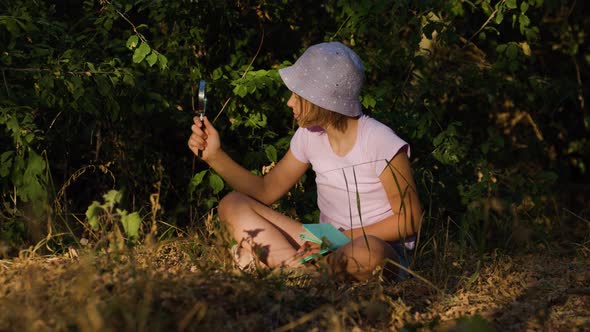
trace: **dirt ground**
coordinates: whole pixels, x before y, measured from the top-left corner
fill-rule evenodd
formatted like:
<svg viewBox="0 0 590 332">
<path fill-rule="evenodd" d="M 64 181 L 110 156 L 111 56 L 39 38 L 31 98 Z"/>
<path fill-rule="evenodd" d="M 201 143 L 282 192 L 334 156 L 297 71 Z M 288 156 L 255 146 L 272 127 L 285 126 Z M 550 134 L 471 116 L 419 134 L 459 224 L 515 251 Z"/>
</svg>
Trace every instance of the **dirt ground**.
<svg viewBox="0 0 590 332">
<path fill-rule="evenodd" d="M 138 248 L 131 252 L 115 254 L 84 253 L 73 249 L 64 255 L 41 257 L 23 254 L 18 258 L 0 261 L 0 331 L 153 331 L 174 330 L 181 331 L 218 329 L 240 331 L 325 331 L 572 331 L 590 331 L 590 256 L 586 246 L 564 252 L 549 249 L 539 249 L 530 253 L 511 256 L 497 253 L 486 256 L 477 269 L 477 260 L 457 262 L 449 258 L 442 268 L 426 261 L 415 268 L 419 276 L 397 283 L 376 279 L 369 282 L 335 282 L 322 273 L 310 275 L 295 271 L 259 271 L 244 273 L 233 269 L 222 252 L 209 248 L 198 248 L 181 241 L 171 242 L 149 250 Z"/>
</svg>

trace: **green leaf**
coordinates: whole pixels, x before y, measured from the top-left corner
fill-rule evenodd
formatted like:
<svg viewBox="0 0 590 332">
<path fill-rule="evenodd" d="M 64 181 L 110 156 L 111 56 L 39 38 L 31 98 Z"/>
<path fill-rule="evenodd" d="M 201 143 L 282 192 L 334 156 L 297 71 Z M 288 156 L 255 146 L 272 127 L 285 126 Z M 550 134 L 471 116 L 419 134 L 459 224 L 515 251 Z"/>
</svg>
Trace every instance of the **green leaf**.
<svg viewBox="0 0 590 332">
<path fill-rule="evenodd" d="M 135 82 L 133 74 L 129 73 L 125 73 L 123 76 L 123 83 L 124 83 L 129 86 L 135 86 Z"/>
<path fill-rule="evenodd" d="M 214 80 L 214 81 L 222 78 L 223 76 L 223 72 L 222 68 L 215 68 L 217 69 L 213 70 L 212 76 L 212 80 Z"/>
<path fill-rule="evenodd" d="M 521 14 L 519 17 L 519 24 L 520 32 L 523 33 L 524 33 L 525 28 L 529 26 L 530 22 L 530 19 L 525 14 Z"/>
<path fill-rule="evenodd" d="M 154 65 L 158 60 L 158 55 L 156 53 L 152 52 L 146 59 L 150 67 Z"/>
<path fill-rule="evenodd" d="M 209 184 L 212 189 L 213 189 L 213 193 L 216 194 L 220 192 L 224 187 L 224 183 L 222 179 L 219 175 L 212 173 L 209 178 Z"/>
<path fill-rule="evenodd" d="M 13 161 L 13 157 L 14 151 L 7 151 L 1 154 L 0 157 L 0 177 L 7 177 L 10 172 L 12 165 Z"/>
<path fill-rule="evenodd" d="M 121 216 L 121 222 L 123 226 L 124 231 L 128 238 L 132 240 L 137 240 L 139 236 L 139 231 L 142 220 L 141 219 L 138 212 L 134 212 L 128 215 L 126 214 Z"/>
<path fill-rule="evenodd" d="M 444 164 L 451 165 L 457 164 L 463 160 L 467 147 L 464 145 L 459 143 L 459 135 L 456 127 L 460 126 L 460 123 L 456 122 L 452 122 L 445 131 L 442 132 L 433 139 L 433 143 L 435 148 L 432 154 L 437 160 Z"/>
<path fill-rule="evenodd" d="M 502 11 L 498 11 L 494 20 L 496 24 L 500 25 L 503 20 L 504 18 L 504 15 Z"/>
<path fill-rule="evenodd" d="M 147 55 L 151 50 L 151 49 L 147 43 L 143 42 L 142 42 L 140 46 L 134 51 L 133 58 L 133 62 L 135 63 L 139 63 L 144 60 Z"/>
<path fill-rule="evenodd" d="M 25 137 L 25 141 L 28 143 L 30 143 L 35 139 L 35 135 L 32 133 L 28 133 Z"/>
<path fill-rule="evenodd" d="M 248 93 L 247 87 L 243 84 L 239 84 L 233 89 L 233 93 L 238 96 L 244 98 Z"/>
<path fill-rule="evenodd" d="M 209 170 L 204 170 L 194 175 L 191 180 L 189 184 L 189 193 L 192 193 L 202 182 L 204 177 L 208 171 Z"/>
<path fill-rule="evenodd" d="M 84 94 L 84 90 L 83 83 L 80 77 L 76 76 L 72 76 L 70 80 L 64 80 L 64 84 L 65 84 L 68 90 L 72 95 L 75 100 L 76 100 L 83 96 Z"/>
<path fill-rule="evenodd" d="M 278 161 L 277 160 L 277 152 L 276 148 L 272 145 L 267 145 L 265 149 L 265 153 L 269 161 L 274 162 Z"/>
<path fill-rule="evenodd" d="M 113 92 L 111 88 L 112 88 L 112 86 L 107 78 L 103 75 L 95 75 L 94 78 L 95 84 L 96 82 L 97 89 L 100 94 L 105 97 L 109 97 L 112 96 Z"/>
<path fill-rule="evenodd" d="M 87 62 L 87 65 L 89 69 L 91 72 L 95 72 L 97 71 L 93 63 L 89 62 Z"/>
<path fill-rule="evenodd" d="M 116 213 L 122 218 L 127 216 L 128 214 L 128 212 L 126 210 L 122 209 L 116 208 Z"/>
<path fill-rule="evenodd" d="M 42 76 L 44 77 L 40 78 L 39 82 L 42 88 L 48 89 L 48 90 L 53 88 L 54 86 L 54 80 L 52 76 L 48 75 L 46 76 Z"/>
<path fill-rule="evenodd" d="M 517 5 L 516 0 L 506 0 L 506 5 L 508 8 L 513 9 L 517 8 Z"/>
<path fill-rule="evenodd" d="M 33 178 L 42 174 L 45 169 L 45 162 L 43 158 L 39 155 L 36 153 L 30 150 L 27 168 L 25 171 L 25 176 L 29 178 Z"/>
<path fill-rule="evenodd" d="M 131 50 L 137 47 L 139 41 L 139 37 L 137 35 L 133 35 L 129 37 L 126 43 L 127 48 L 128 48 Z"/>
<path fill-rule="evenodd" d="M 375 107 L 377 102 L 375 98 L 371 95 L 367 94 L 368 95 L 364 95 L 362 99 L 362 105 L 366 108 L 373 108 Z"/>
<path fill-rule="evenodd" d="M 18 21 L 13 17 L 9 16 L 0 16 L 0 24 L 4 26 L 13 37 L 13 38 L 17 37 L 20 33 L 20 30 L 17 24 Z"/>
<path fill-rule="evenodd" d="M 88 221 L 93 230 L 98 230 L 99 226 L 98 220 L 102 212 L 102 207 L 100 203 L 96 201 L 93 201 L 91 205 L 88 208 L 85 214 Z"/>
<path fill-rule="evenodd" d="M 121 192 L 120 192 L 116 190 L 110 190 L 109 192 L 103 195 L 104 200 L 105 202 L 105 206 L 109 208 L 113 208 L 115 204 L 116 204 L 120 203 L 122 196 Z"/>
<path fill-rule="evenodd" d="M 506 55 L 510 60 L 516 59 L 519 49 L 517 45 L 513 43 L 512 43 L 508 45 L 506 49 Z"/>
<path fill-rule="evenodd" d="M 160 69 L 163 70 L 167 68 L 167 64 L 168 62 L 167 58 L 162 54 L 158 54 L 158 61 Z"/>
</svg>

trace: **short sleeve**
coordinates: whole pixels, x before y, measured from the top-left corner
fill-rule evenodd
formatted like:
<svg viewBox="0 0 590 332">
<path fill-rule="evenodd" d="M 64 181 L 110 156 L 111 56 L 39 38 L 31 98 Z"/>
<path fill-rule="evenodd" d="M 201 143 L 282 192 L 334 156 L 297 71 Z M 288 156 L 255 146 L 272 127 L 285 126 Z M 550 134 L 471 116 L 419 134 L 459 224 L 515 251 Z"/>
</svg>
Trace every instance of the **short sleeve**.
<svg viewBox="0 0 590 332">
<path fill-rule="evenodd" d="M 308 163 L 310 162 L 306 152 L 309 138 L 308 137 L 306 128 L 298 128 L 291 140 L 290 145 L 290 150 L 294 157 L 298 160 L 303 163 Z"/>
<path fill-rule="evenodd" d="M 410 147 L 408 143 L 402 139 L 392 130 L 384 124 L 381 124 L 371 131 L 371 137 L 369 140 L 371 146 L 374 154 L 373 158 L 377 161 L 375 164 L 375 175 L 380 176 L 383 171 L 394 156 L 401 152 L 405 152 L 410 158 Z"/>
</svg>

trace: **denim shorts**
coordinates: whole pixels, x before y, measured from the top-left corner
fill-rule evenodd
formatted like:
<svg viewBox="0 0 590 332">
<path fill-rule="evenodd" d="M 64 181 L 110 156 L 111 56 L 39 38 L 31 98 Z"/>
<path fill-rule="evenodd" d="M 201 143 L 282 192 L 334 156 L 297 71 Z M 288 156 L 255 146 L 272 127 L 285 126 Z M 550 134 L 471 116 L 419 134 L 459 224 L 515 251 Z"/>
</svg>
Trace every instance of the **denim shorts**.
<svg viewBox="0 0 590 332">
<path fill-rule="evenodd" d="M 386 242 L 391 245 L 396 252 L 399 258 L 399 264 L 404 268 L 408 269 L 413 256 L 414 249 L 409 249 L 405 243 L 400 241 L 396 241 L 392 242 Z M 400 269 L 397 280 L 399 281 L 405 280 L 411 277 L 409 273 L 402 269 Z"/>
</svg>

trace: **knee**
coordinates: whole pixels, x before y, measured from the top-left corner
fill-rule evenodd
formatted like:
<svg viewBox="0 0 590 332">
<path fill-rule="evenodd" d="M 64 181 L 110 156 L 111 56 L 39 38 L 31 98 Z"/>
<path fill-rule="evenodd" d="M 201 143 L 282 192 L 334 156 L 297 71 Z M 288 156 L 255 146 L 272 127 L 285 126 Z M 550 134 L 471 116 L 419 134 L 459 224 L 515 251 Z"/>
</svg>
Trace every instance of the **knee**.
<svg viewBox="0 0 590 332">
<path fill-rule="evenodd" d="M 247 202 L 247 196 L 241 193 L 237 192 L 231 192 L 222 198 L 218 205 L 218 211 L 219 217 L 221 221 L 226 222 L 230 221 L 235 214 L 236 216 L 239 206 Z"/>
<path fill-rule="evenodd" d="M 366 249 L 366 254 L 369 258 L 371 268 L 374 268 L 378 266 L 381 266 L 387 262 L 385 261 L 391 260 L 398 261 L 397 253 L 389 243 L 376 236 L 367 236 L 367 238 L 365 241 L 362 237 L 356 239 L 363 242 Z"/>
<path fill-rule="evenodd" d="M 357 247 L 364 247 L 366 250 L 371 251 L 371 250 L 381 246 L 381 245 L 384 241 L 379 238 L 379 237 L 371 235 L 360 235 L 362 236 L 355 237 L 352 241 L 356 248 Z"/>
<path fill-rule="evenodd" d="M 362 236 L 355 237 L 350 243 L 348 250 L 350 255 L 354 255 L 355 250 L 358 255 L 380 256 L 384 254 L 384 249 L 389 246 L 385 241 L 380 238 L 376 236 L 370 235 L 360 235 Z"/>
<path fill-rule="evenodd" d="M 329 256 L 328 262 L 333 272 L 348 274 L 358 280 L 365 280 L 371 276 L 375 270 L 379 268 L 384 269 L 389 262 L 398 260 L 395 250 L 386 242 L 375 236 L 368 235 L 354 238 L 349 244 L 337 250 L 334 254 Z"/>
</svg>

